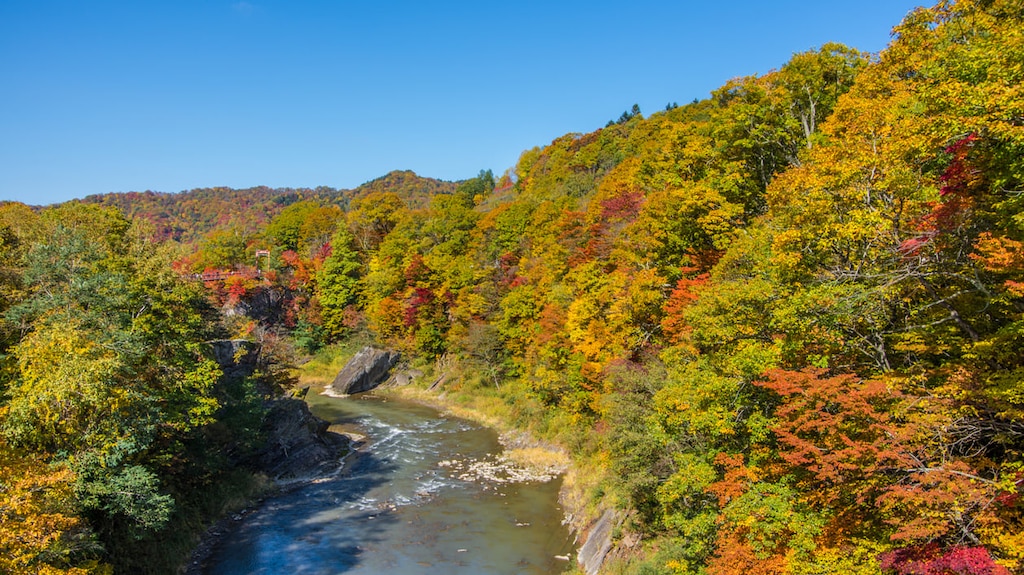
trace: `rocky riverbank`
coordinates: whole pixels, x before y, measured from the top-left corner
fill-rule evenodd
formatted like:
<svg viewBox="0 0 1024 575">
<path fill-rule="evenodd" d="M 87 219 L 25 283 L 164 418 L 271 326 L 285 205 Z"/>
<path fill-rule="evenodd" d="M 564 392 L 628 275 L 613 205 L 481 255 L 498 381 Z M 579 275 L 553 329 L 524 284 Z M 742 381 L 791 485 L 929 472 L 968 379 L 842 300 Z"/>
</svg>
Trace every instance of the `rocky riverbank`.
<svg viewBox="0 0 1024 575">
<path fill-rule="evenodd" d="M 612 532 L 622 520 L 622 515 L 610 509 L 596 508 L 589 504 L 586 485 L 565 449 L 537 438 L 525 431 L 511 428 L 504 421 L 471 408 L 453 403 L 441 392 L 409 386 L 384 385 L 375 391 L 378 395 L 391 395 L 432 407 L 443 413 L 477 422 L 499 431 L 499 439 L 505 452 L 493 461 L 457 461 L 442 462 L 442 466 L 449 468 L 461 478 L 471 480 L 485 480 L 498 483 L 520 481 L 548 481 L 560 476 L 564 478 L 559 499 L 564 513 L 563 523 L 575 534 L 578 546 L 577 564 L 587 575 L 596 575 L 607 557 L 614 552 Z"/>
<path fill-rule="evenodd" d="M 511 464 L 521 467 L 538 476 L 547 476 L 551 478 L 567 473 L 571 470 L 571 461 L 566 451 L 559 446 L 538 439 L 526 431 L 511 428 L 505 422 L 476 410 L 448 401 L 444 394 L 409 386 L 384 385 L 375 392 L 379 395 L 386 396 L 390 395 L 431 407 L 445 414 L 475 422 L 498 431 L 500 442 L 504 450 L 503 458 Z"/>
<path fill-rule="evenodd" d="M 184 575 L 202 575 L 205 563 L 222 537 L 230 531 L 231 526 L 262 506 L 266 500 L 288 490 L 343 472 L 346 461 L 355 454 L 359 439 L 329 429 L 329 423 L 313 415 L 304 401 L 294 398 L 282 398 L 273 401 L 264 426 L 267 437 L 264 447 L 247 462 L 254 472 L 268 478 L 268 487 L 261 496 L 248 506 L 221 519 L 204 533 L 185 566 L 180 572 Z"/>
<path fill-rule="evenodd" d="M 403 378 L 404 371 L 388 373 L 396 362 L 377 350 L 363 350 L 331 380 L 312 386 L 310 391 L 327 395 L 347 395 L 386 382 L 374 392 L 380 396 L 392 396 L 429 406 L 445 414 L 474 421 L 498 431 L 503 450 L 501 454 L 482 458 L 454 458 L 440 462 L 439 467 L 451 477 L 492 487 L 521 482 L 546 482 L 562 476 L 560 501 L 563 511 L 563 523 L 575 533 L 579 550 L 575 563 L 591 575 L 597 572 L 612 545 L 612 529 L 621 518 L 602 509 L 595 509 L 587 493 L 588 483 L 585 477 L 578 477 L 566 450 L 557 445 L 541 440 L 522 430 L 514 429 L 499 418 L 454 402 L 444 394 L 444 386 L 434 385 L 428 389 L 406 384 L 411 377 Z M 269 475 L 280 482 L 305 473 L 324 473 L 317 454 L 324 441 L 315 438 L 330 430 L 299 413 L 286 410 L 272 419 L 277 422 L 276 439 L 268 444 L 270 450 L 261 458 Z M 218 538 L 229 530 L 232 522 L 245 516 L 244 512 L 227 519 L 211 529 L 208 548 L 212 549 Z M 445 381 L 445 371 L 437 381 Z M 300 385 L 313 382 L 304 380 Z"/>
<path fill-rule="evenodd" d="M 264 478 L 265 487 L 248 507 L 228 514 L 204 532 L 188 560 L 179 572 L 188 575 L 201 575 L 206 560 L 222 536 L 229 532 L 230 526 L 261 506 L 267 498 L 282 492 L 341 472 L 346 459 L 355 452 L 358 440 L 329 429 L 329 422 L 315 416 L 301 397 L 305 391 L 299 394 L 268 400 L 260 432 L 264 440 L 260 447 L 235 463 L 238 467 L 249 470 L 255 476 Z M 259 345 L 243 340 L 221 340 L 210 342 L 214 358 L 223 370 L 225 379 L 248 377 L 259 367 Z"/>
<path fill-rule="evenodd" d="M 263 447 L 250 459 L 249 466 L 279 483 L 306 479 L 334 472 L 343 456 L 351 451 L 351 439 L 345 435 L 328 430 L 329 423 L 313 415 L 304 401 L 296 398 L 283 398 L 274 401 L 266 418 L 264 428 L 267 439 Z"/>
</svg>

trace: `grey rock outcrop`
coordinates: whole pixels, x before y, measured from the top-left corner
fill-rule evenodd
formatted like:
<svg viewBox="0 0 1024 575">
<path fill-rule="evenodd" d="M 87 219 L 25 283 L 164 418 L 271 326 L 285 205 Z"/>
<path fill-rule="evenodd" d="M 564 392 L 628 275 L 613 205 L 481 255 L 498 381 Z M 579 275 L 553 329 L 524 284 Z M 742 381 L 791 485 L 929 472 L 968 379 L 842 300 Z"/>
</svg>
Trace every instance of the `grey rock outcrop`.
<svg viewBox="0 0 1024 575">
<path fill-rule="evenodd" d="M 256 368 L 259 356 L 259 345 L 247 340 L 235 339 L 233 340 L 216 340 L 208 342 L 211 346 L 214 360 L 222 370 L 226 379 L 249 376 Z"/>
<path fill-rule="evenodd" d="M 398 361 L 400 354 L 396 351 L 381 350 L 370 347 L 365 347 L 354 356 L 337 375 L 330 387 L 335 393 L 344 394 L 352 394 L 366 392 L 378 386 L 388 378 L 391 369 Z"/>
<path fill-rule="evenodd" d="M 252 461 L 253 466 L 279 481 L 312 477 L 330 471 L 339 465 L 341 456 L 350 449 L 350 440 L 345 436 L 328 430 L 329 422 L 314 416 L 304 401 L 294 398 L 279 398 L 272 402 L 263 426 L 263 431 L 268 439 L 263 448 L 257 452 Z"/>
<path fill-rule="evenodd" d="M 261 429 L 265 442 L 253 452 L 245 455 L 237 462 L 267 474 L 275 480 L 284 481 L 312 477 L 338 467 L 341 456 L 350 450 L 349 440 L 346 436 L 328 431 L 329 423 L 313 415 L 304 401 L 305 389 L 292 390 L 290 397 L 278 397 L 266 400 L 264 404 L 267 410 Z M 222 370 L 221 384 L 226 385 L 253 374 L 260 365 L 260 345 L 244 339 L 210 341 L 213 358 Z"/>
<path fill-rule="evenodd" d="M 588 531 L 585 542 L 578 552 L 578 561 L 588 575 L 596 575 L 612 547 L 612 533 L 616 518 L 616 514 L 611 510 L 606 510 L 598 520 Z"/>
<path fill-rule="evenodd" d="M 423 372 L 415 369 L 400 371 L 394 374 L 394 384 L 400 386 L 406 386 L 423 377 Z"/>
</svg>

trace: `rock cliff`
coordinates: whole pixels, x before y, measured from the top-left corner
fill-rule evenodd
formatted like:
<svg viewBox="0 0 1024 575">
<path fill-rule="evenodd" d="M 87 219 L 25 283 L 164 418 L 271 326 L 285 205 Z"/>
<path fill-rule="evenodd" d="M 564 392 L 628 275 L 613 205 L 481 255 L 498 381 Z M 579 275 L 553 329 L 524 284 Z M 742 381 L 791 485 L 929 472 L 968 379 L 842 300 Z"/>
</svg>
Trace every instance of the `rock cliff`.
<svg viewBox="0 0 1024 575">
<path fill-rule="evenodd" d="M 310 477 L 335 469 L 340 463 L 341 457 L 351 449 L 350 442 L 346 436 L 328 430 L 329 423 L 313 415 L 304 401 L 298 396 L 276 397 L 265 402 L 266 412 L 260 431 L 266 442 L 259 449 L 245 457 L 240 463 L 265 474 L 279 482 Z M 212 347 L 213 357 L 223 371 L 223 381 L 251 376 L 259 366 L 260 348 L 258 344 L 244 340 L 219 340 L 209 342 Z"/>
<path fill-rule="evenodd" d="M 585 542 L 580 548 L 577 555 L 578 563 L 588 575 L 597 575 L 605 559 L 612 547 L 612 533 L 616 520 L 616 514 L 610 510 L 606 510 L 597 522 L 591 526 L 585 538 Z"/>
<path fill-rule="evenodd" d="M 262 428 L 268 440 L 252 459 L 252 465 L 275 480 L 281 482 L 312 477 L 332 471 L 338 467 L 342 455 L 351 449 L 349 437 L 328 430 L 329 423 L 313 415 L 304 401 L 296 398 L 280 398 L 273 401 Z"/>
<path fill-rule="evenodd" d="M 250 375 L 256 369 L 259 358 L 259 345 L 248 340 L 234 339 L 232 340 L 216 340 L 208 342 L 212 350 L 213 358 L 221 369 L 225 379 L 244 377 Z"/>
</svg>

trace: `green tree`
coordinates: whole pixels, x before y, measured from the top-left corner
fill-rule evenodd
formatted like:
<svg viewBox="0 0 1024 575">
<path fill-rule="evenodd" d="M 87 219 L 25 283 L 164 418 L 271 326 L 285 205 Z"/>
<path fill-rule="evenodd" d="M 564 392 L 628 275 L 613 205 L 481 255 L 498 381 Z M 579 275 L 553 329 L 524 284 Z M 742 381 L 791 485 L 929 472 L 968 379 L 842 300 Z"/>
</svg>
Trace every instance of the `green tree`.
<svg viewBox="0 0 1024 575">
<path fill-rule="evenodd" d="M 470 205 L 478 203 L 494 189 L 495 185 L 494 173 L 490 170 L 481 170 L 477 177 L 459 183 L 454 193 L 456 196 L 460 196 Z"/>
<path fill-rule="evenodd" d="M 250 236 L 237 227 L 229 229 L 217 229 L 210 232 L 201 241 L 194 268 L 198 271 L 209 268 L 218 269 L 230 269 L 242 264 L 248 264 L 252 261 L 248 251 Z"/>
<path fill-rule="evenodd" d="M 319 206 L 313 201 L 306 200 L 294 203 L 283 209 L 265 228 L 266 235 L 273 239 L 282 250 L 298 251 L 302 237 L 302 228 Z"/>
<path fill-rule="evenodd" d="M 346 325 L 346 311 L 359 304 L 359 286 L 362 273 L 362 265 L 354 244 L 354 239 L 345 227 L 339 227 L 331 240 L 331 254 L 325 259 L 323 267 L 317 272 L 316 283 L 316 294 L 322 308 L 323 325 L 327 333 L 328 338 L 333 340 L 343 337 L 354 326 Z"/>
<path fill-rule="evenodd" d="M 7 310 L 5 319 L 21 328 L 24 335 L 10 350 L 16 364 L 0 429 L 13 447 L 33 450 L 42 460 L 65 464 L 75 472 L 74 492 L 78 504 L 106 544 L 115 544 L 156 531 L 168 520 L 175 501 L 165 492 L 166 469 L 173 466 L 180 443 L 192 432 L 213 421 L 218 403 L 211 392 L 220 372 L 215 363 L 203 356 L 200 342 L 209 338 L 209 307 L 199 286 L 182 284 L 170 269 L 170 256 L 129 231 L 129 224 L 115 210 L 73 204 L 42 212 L 44 227 L 25 256 L 25 280 L 30 289 L 21 303 Z"/>
<path fill-rule="evenodd" d="M 375 250 L 389 233 L 394 229 L 407 213 L 407 207 L 400 197 L 393 193 L 385 192 L 375 192 L 354 201 L 348 215 L 348 223 L 353 236 L 359 249 L 365 253 Z"/>
</svg>

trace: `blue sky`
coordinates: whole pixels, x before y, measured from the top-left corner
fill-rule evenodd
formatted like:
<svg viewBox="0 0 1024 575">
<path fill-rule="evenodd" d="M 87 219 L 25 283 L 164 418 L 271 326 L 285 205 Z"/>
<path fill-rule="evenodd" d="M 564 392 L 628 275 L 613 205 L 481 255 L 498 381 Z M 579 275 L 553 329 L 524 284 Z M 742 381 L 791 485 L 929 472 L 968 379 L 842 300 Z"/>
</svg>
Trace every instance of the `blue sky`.
<svg viewBox="0 0 1024 575">
<path fill-rule="evenodd" d="M 522 151 L 570 132 L 592 132 L 638 102 L 644 114 L 706 96 L 730 78 L 777 69 L 793 54 L 833 40 L 875 53 L 889 42 L 891 28 L 920 1 L 864 0 L 853 4 L 800 0 L 709 2 L 524 1 L 512 3 L 433 1 L 180 0 L 176 1 L 1 0 L 0 11 L 0 199 L 43 205 L 97 193 L 149 190 L 171 192 L 209 186 L 353 187 L 398 168 L 451 181 L 471 177 L 484 168 L 500 173 L 514 164 Z"/>
</svg>

